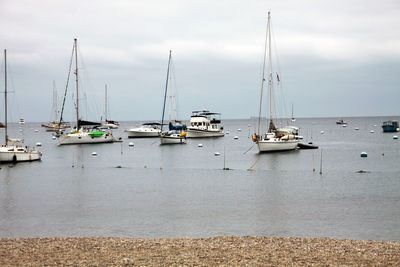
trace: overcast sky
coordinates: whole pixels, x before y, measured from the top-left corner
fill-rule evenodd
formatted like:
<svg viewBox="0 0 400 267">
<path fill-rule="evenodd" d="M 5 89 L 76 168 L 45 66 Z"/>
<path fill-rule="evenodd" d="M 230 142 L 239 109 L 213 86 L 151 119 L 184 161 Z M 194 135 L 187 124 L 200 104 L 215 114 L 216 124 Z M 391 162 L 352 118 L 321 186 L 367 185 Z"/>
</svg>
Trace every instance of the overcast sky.
<svg viewBox="0 0 400 267">
<path fill-rule="evenodd" d="M 288 117 L 293 103 L 296 117 L 323 117 L 400 115 L 400 1 L 340 0 L 271 1 L 243 0 L 156 1 L 120 0 L 107 1 L 79 0 L 58 1 L 50 0 L 0 0 L 0 49 L 7 49 L 10 80 L 9 90 L 16 91 L 10 97 L 10 108 L 14 113 L 14 120 L 21 116 L 28 121 L 48 121 L 51 116 L 53 84 L 54 79 L 60 96 L 65 86 L 74 37 L 78 39 L 82 85 L 87 97 L 81 101 L 85 106 L 80 109 L 90 119 L 100 118 L 104 103 L 104 84 L 108 85 L 110 118 L 117 120 L 160 120 L 168 56 L 168 51 L 172 48 L 180 119 L 188 119 L 192 110 L 205 108 L 223 114 L 223 118 L 247 118 L 258 115 L 258 108 L 267 11 L 271 11 L 279 69 Z M 73 119 L 71 98 L 74 87 L 70 87 L 67 100 L 66 120 Z M 4 91 L 4 64 L 2 55 L 0 87 Z"/>
</svg>

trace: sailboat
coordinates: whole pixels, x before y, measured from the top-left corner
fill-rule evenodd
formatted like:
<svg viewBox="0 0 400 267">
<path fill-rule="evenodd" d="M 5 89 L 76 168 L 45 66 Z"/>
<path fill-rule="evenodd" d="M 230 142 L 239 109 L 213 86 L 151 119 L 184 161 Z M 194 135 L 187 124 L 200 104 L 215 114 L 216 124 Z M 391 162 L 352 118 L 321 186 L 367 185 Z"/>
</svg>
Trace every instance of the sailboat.
<svg viewBox="0 0 400 267">
<path fill-rule="evenodd" d="M 271 45 L 271 19 L 270 12 L 268 12 L 268 21 L 267 25 L 263 67 L 261 87 L 260 104 L 258 122 L 258 134 L 253 134 L 253 141 L 257 143 L 260 152 L 268 152 L 279 151 L 292 150 L 296 149 L 298 142 L 297 136 L 298 132 L 298 128 L 292 126 L 279 129 L 275 126 L 273 119 L 272 109 L 272 101 L 274 81 L 273 77 L 272 64 L 272 60 L 271 56 L 272 52 Z M 265 78 L 265 69 L 267 53 L 267 43 L 268 45 L 268 57 L 269 73 L 268 78 L 269 100 L 269 125 L 267 133 L 261 135 L 260 131 L 262 104 L 263 93 Z M 279 77 L 277 74 L 277 79 L 279 82 Z"/>
<path fill-rule="evenodd" d="M 57 92 L 55 84 L 55 81 L 53 81 L 53 103 L 52 110 L 54 113 L 54 120 L 46 124 L 44 124 L 40 125 L 46 129 L 46 131 L 51 132 L 62 131 L 68 128 L 69 128 L 69 123 L 60 121 L 59 123 L 58 118 L 57 99 Z"/>
<path fill-rule="evenodd" d="M 0 162 L 15 162 L 30 161 L 41 160 L 42 153 L 38 151 L 34 150 L 30 150 L 27 146 L 15 145 L 9 145 L 9 143 L 18 143 L 24 141 L 20 139 L 12 139 L 8 138 L 7 125 L 8 127 L 7 112 L 7 57 L 6 49 L 4 50 L 5 80 L 5 88 L 4 92 L 5 98 L 5 121 L 4 125 L 5 137 L 5 142 L 0 148 Z"/>
<path fill-rule="evenodd" d="M 105 86 L 105 103 L 104 107 L 105 109 L 104 113 L 105 121 L 101 124 L 100 128 L 103 129 L 117 129 L 119 125 L 119 124 L 117 121 L 111 120 L 108 119 L 108 108 L 107 91 L 107 83 Z"/>
<path fill-rule="evenodd" d="M 291 121 L 294 122 L 296 121 L 296 118 L 294 116 L 294 112 L 293 103 L 292 105 L 292 110 L 291 117 Z"/>
<path fill-rule="evenodd" d="M 59 135 L 59 145 L 74 144 L 81 144 L 104 143 L 110 143 L 114 141 L 114 138 L 111 131 L 105 132 L 95 128 L 95 126 L 99 126 L 99 124 L 81 120 L 79 116 L 79 97 L 78 82 L 79 78 L 78 71 L 77 41 L 78 39 L 74 39 L 73 51 L 73 55 L 75 59 L 75 69 L 76 95 L 75 112 L 76 110 L 76 128 L 69 132 Z M 62 114 L 60 117 L 60 121 L 62 121 Z M 65 101 L 65 94 L 64 99 Z"/>
<path fill-rule="evenodd" d="M 186 127 L 181 122 L 176 120 L 174 121 L 170 121 L 168 125 L 169 126 L 169 130 L 167 131 L 163 131 L 164 121 L 165 109 L 167 96 L 168 86 L 170 78 L 170 72 L 171 56 L 172 52 L 170 49 L 168 63 L 166 83 L 164 95 L 163 112 L 162 111 L 161 129 L 160 140 L 162 145 L 167 144 L 182 144 L 186 143 L 186 134 L 188 134 L 184 131 Z"/>
</svg>

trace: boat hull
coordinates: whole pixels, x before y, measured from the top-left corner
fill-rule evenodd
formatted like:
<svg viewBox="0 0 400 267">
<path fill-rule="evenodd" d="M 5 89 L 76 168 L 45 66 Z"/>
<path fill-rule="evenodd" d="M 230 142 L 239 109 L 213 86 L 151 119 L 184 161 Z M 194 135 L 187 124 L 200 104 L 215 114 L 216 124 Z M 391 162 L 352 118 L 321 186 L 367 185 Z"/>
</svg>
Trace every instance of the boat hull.
<svg viewBox="0 0 400 267">
<path fill-rule="evenodd" d="M 176 144 L 185 144 L 186 142 L 186 138 L 177 136 L 162 136 L 160 137 L 161 145 Z"/>
<path fill-rule="evenodd" d="M 65 134 L 60 136 L 59 139 L 59 145 L 80 144 L 85 144 L 106 143 L 110 143 L 114 142 L 114 138 L 112 134 L 108 134 L 108 133 L 98 137 L 94 136 L 91 136 L 87 133 L 68 133 L 70 134 Z"/>
<path fill-rule="evenodd" d="M 160 131 L 144 130 L 127 130 L 124 132 L 127 132 L 128 138 L 143 138 L 152 137 L 156 137 L 160 136 Z"/>
<path fill-rule="evenodd" d="M 298 142 L 297 140 L 273 140 L 269 139 L 271 140 L 262 140 L 258 141 L 258 144 L 259 152 L 267 152 L 284 151 L 293 150 L 297 148 Z"/>
<path fill-rule="evenodd" d="M 187 138 L 197 138 L 214 137 L 222 137 L 225 135 L 224 132 L 220 131 L 212 131 L 204 130 L 192 129 L 188 128 L 187 131 Z"/>
<path fill-rule="evenodd" d="M 31 151 L 27 150 L 21 151 L 17 151 L 19 147 L 14 147 L 14 151 L 8 151 L 13 147 L 1 147 L 0 150 L 0 162 L 25 162 L 41 160 L 41 157 L 42 153 L 38 151 Z"/>
<path fill-rule="evenodd" d="M 398 132 L 399 130 L 400 129 L 394 126 L 390 126 L 386 125 L 388 126 L 382 126 L 383 132 Z"/>
</svg>

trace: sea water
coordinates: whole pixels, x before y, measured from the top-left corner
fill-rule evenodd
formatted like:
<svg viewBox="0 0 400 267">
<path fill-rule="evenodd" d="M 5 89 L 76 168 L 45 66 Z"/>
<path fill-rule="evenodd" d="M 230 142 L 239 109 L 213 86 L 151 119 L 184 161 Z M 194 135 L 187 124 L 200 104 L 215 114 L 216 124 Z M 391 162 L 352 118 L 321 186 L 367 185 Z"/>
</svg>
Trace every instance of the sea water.
<svg viewBox="0 0 400 267">
<path fill-rule="evenodd" d="M 384 240 L 400 241 L 400 140 L 393 140 L 393 133 L 383 133 L 380 125 L 384 120 L 397 118 L 365 118 L 343 118 L 348 123 L 346 128 L 334 122 L 339 118 L 317 118 L 299 119 L 288 124 L 298 126 L 304 142 L 314 142 L 320 149 L 260 154 L 251 139 L 258 122 L 254 120 L 223 120 L 224 130 L 230 132 L 223 138 L 187 139 L 187 144 L 161 146 L 158 138 L 140 139 L 128 139 L 123 131 L 140 122 L 122 122 L 119 129 L 113 130 L 114 135 L 123 139 L 123 143 L 59 146 L 50 133 L 41 128 L 39 123 L 13 124 L 9 130 L 10 137 L 23 137 L 26 144 L 34 145 L 39 141 L 42 145 L 38 149 L 43 152 L 42 160 L 38 162 L 11 164 L 2 164 L 0 172 L 0 237 L 104 236 L 153 238 L 170 237 L 204 237 L 233 235 L 315 237 Z M 360 158 L 360 152 L 367 152 L 368 157 Z M 134 146 L 129 146 L 128 142 L 134 142 Z"/>
</svg>

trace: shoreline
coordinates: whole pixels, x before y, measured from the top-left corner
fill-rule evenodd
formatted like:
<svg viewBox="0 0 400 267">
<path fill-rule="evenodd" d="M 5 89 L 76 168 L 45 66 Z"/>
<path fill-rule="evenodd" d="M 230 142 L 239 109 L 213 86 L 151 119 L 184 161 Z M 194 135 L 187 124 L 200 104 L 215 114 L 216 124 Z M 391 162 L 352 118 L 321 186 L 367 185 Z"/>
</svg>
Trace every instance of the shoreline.
<svg viewBox="0 0 400 267">
<path fill-rule="evenodd" d="M 400 266 L 400 242 L 392 241 L 355 240 L 323 238 L 254 237 L 250 236 L 239 237 L 235 236 L 220 236 L 208 238 L 162 238 L 158 239 L 101 237 L 97 238 L 67 238 L 0 238 L 0 266 L 16 266 L 41 265 L 51 266 L 62 265 L 85 266 L 136 266 L 195 265 L 206 266 L 224 265 L 228 266 L 237 265 L 263 266 L 268 265 L 278 266 L 301 265 L 347 265 L 358 266 L 362 265 L 375 266 Z"/>
</svg>

